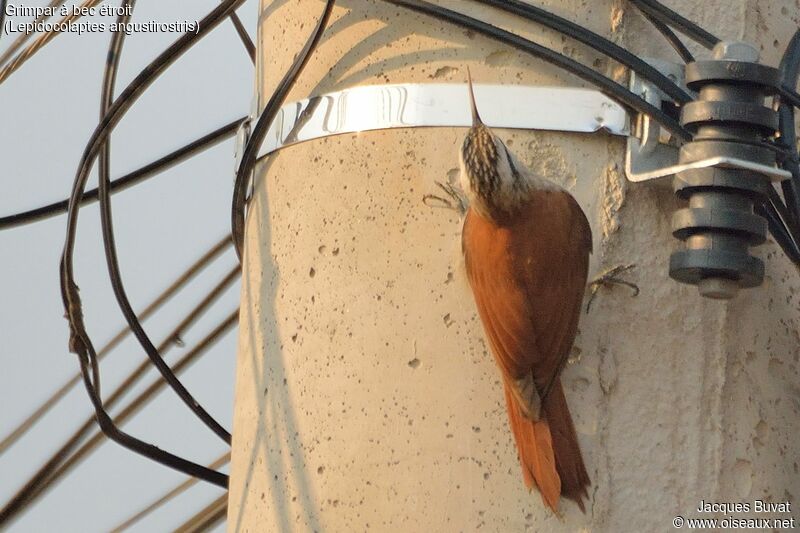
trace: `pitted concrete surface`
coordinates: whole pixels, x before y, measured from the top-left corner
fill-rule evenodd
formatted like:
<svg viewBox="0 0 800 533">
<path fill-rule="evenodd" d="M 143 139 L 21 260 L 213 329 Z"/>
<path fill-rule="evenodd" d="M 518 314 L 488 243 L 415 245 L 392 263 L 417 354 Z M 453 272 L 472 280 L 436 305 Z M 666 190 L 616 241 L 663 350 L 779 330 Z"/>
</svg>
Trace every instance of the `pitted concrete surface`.
<svg viewBox="0 0 800 533">
<path fill-rule="evenodd" d="M 626 289 L 601 290 L 589 314 L 582 316 L 579 335 L 563 380 L 592 484 L 586 516 L 569 502 L 562 503 L 562 519 L 546 511 L 538 494 L 525 490 L 507 422 L 499 376 L 488 350 L 460 262 L 460 218 L 455 211 L 423 205 L 423 194 L 440 192 L 434 180 L 457 182 L 457 152 L 465 131 L 457 128 L 415 129 L 348 134 L 285 148 L 260 167 L 247 223 L 228 529 L 234 531 L 667 531 L 675 515 L 710 517 L 693 513 L 700 501 L 793 501 L 800 491 L 797 461 L 800 400 L 797 272 L 771 240 L 755 252 L 768 264 L 766 284 L 727 303 L 701 299 L 695 290 L 667 279 L 668 256 L 677 244 L 670 234 L 670 216 L 677 206 L 668 183 L 629 184 L 623 177 L 624 142 L 608 136 L 501 130 L 497 132 L 526 164 L 562 184 L 576 196 L 592 224 L 595 242 L 590 275 L 619 263 L 637 263 L 629 278 L 642 288 L 637 299 Z M 476 82 L 577 86 L 579 79 L 482 37 L 377 1 L 341 0 L 319 48 L 288 99 L 292 100 L 357 85 L 405 82 L 465 82 L 468 65 Z M 719 1 L 707 2 L 669 1 L 671 7 L 726 38 L 742 38 L 757 42 L 767 63 L 775 65 L 798 20 L 794 2 Z M 262 105 L 314 26 L 324 3 L 263 0 L 258 79 Z M 676 58 L 661 37 L 625 1 L 539 1 L 535 4 L 585 25 L 644 56 Z M 551 32 L 465 1 L 439 3 L 518 31 L 623 81 L 624 69 Z"/>
</svg>

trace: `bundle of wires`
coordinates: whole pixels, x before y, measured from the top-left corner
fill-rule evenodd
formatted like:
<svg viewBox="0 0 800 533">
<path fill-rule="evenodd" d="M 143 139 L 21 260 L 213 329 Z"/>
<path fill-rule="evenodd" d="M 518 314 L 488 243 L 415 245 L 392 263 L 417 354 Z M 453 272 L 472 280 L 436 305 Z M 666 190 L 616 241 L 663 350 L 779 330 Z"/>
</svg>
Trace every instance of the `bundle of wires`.
<svg viewBox="0 0 800 533">
<path fill-rule="evenodd" d="M 82 379 L 95 411 L 95 420 L 106 437 L 137 453 L 192 476 L 226 488 L 228 477 L 212 468 L 200 465 L 135 438 L 119 429 L 118 424 L 133 413 L 164 384 L 168 384 L 200 419 L 229 445 L 231 435 L 205 411 L 174 375 L 207 349 L 237 322 L 238 310 L 232 313 L 178 363 L 171 368 L 163 360 L 162 353 L 176 342 L 178 335 L 201 315 L 238 276 L 238 268 L 233 269 L 187 317 L 166 341 L 156 349 L 145 332 L 125 293 L 117 261 L 110 202 L 110 153 L 109 136 L 114 126 L 142 92 L 183 53 L 227 18 L 231 18 L 252 59 L 255 49 L 234 11 L 245 0 L 224 0 L 220 6 L 199 22 L 199 28 L 184 35 L 140 73 L 117 100 L 113 100 L 114 87 L 125 31 L 115 31 L 110 44 L 101 94 L 101 121 L 84 154 L 69 201 L 4 218 L 7 227 L 67 211 L 67 237 L 61 264 L 62 295 L 70 328 L 70 348 L 78 355 Z M 72 270 L 72 260 L 79 207 L 94 198 L 99 201 L 106 256 L 114 293 L 128 323 L 128 330 L 133 332 L 164 381 L 155 383 L 113 420 L 106 410 L 106 405 L 114 403 L 141 377 L 149 365 L 143 364 L 105 401 L 101 398 L 99 357 L 112 346 L 96 352 L 82 319 L 82 308 Z M 33 477 L 0 511 L 0 526 L 14 518 L 78 460 L 100 442 L 96 436 L 75 453 L 70 453 L 93 424 L 91 418 Z M 241 123 L 239 119 L 116 182 L 117 189 L 122 189 L 156 173 L 233 134 Z M 58 401 L 78 381 L 73 378 L 19 427 L 3 440 L 1 449 L 6 449 L 34 424 L 36 419 Z M 172 294 L 231 242 L 226 238 L 208 253 L 167 291 Z M 99 188 L 86 195 L 84 189 L 92 161 L 99 158 Z M 53 35 L 46 35 L 11 61 L 16 68 L 40 49 Z M 117 22 L 122 28 L 129 20 L 136 0 L 123 0 Z M 118 334 L 111 344 L 116 345 L 124 335 Z M 146 309 L 141 316 L 146 316 L 152 309 Z M 166 294 L 157 305 L 169 298 Z"/>
</svg>

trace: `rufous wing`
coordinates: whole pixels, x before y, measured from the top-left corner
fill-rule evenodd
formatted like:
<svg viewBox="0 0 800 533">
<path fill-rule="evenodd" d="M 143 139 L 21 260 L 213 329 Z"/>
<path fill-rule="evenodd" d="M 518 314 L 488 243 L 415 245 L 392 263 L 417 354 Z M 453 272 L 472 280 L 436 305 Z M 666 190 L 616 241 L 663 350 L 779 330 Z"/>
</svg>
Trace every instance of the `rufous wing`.
<svg viewBox="0 0 800 533">
<path fill-rule="evenodd" d="M 579 502 L 589 482 L 582 460 L 571 418 L 566 407 L 558 378 L 574 341 L 586 282 L 591 241 L 590 229 L 582 210 L 568 192 L 557 190 L 535 191 L 522 210 L 502 224 L 490 221 L 470 208 L 465 219 L 462 239 L 467 274 L 490 347 L 504 378 L 510 423 L 515 436 L 526 481 L 532 477 L 548 505 L 556 510 L 559 493 Z M 541 420 L 536 422 L 523 415 L 525 408 L 514 393 L 515 383 L 531 378 L 540 394 L 554 379 L 553 390 L 542 407 Z"/>
</svg>

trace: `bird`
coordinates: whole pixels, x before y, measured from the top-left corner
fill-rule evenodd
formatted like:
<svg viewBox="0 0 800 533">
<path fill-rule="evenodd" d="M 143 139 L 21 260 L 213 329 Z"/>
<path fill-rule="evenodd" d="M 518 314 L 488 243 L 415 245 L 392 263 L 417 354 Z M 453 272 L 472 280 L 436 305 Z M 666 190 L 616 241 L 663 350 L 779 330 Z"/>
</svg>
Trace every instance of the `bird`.
<svg viewBox="0 0 800 533">
<path fill-rule="evenodd" d="M 468 71 L 472 124 L 459 151 L 460 185 L 469 200 L 462 231 L 462 249 L 467 277 L 489 346 L 501 374 L 510 427 L 516 444 L 524 482 L 528 489 L 538 488 L 544 503 L 557 514 L 561 497 L 573 500 L 584 513 L 590 482 L 560 379 L 575 339 L 587 280 L 592 241 L 591 228 L 585 214 L 573 196 L 557 184 L 527 168 L 492 130 L 483 123 L 477 109 L 471 75 Z"/>
</svg>

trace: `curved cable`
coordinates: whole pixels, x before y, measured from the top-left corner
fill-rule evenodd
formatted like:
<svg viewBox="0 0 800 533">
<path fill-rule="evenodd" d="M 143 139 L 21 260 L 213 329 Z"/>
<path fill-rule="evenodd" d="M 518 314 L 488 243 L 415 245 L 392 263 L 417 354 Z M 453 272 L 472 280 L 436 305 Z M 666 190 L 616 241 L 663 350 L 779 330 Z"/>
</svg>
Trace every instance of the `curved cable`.
<svg viewBox="0 0 800 533">
<path fill-rule="evenodd" d="M 73 454 L 74 449 L 93 427 L 95 422 L 94 417 L 90 416 L 42 466 L 29 479 L 0 512 L 0 526 L 3 525 L 7 511 L 9 518 L 34 501 L 54 482 L 69 470 L 69 465 L 73 464 L 92 448 L 85 445 Z M 165 352 L 175 346 L 178 339 L 210 309 L 212 305 L 237 278 L 238 266 L 232 269 L 201 301 L 194 306 L 163 340 L 159 347 L 160 351 Z M 115 406 L 130 389 L 143 377 L 150 366 L 149 359 L 145 358 L 133 371 L 128 374 L 103 403 L 104 410 Z M 196 357 L 201 356 L 222 333 L 217 327 L 171 367 L 174 372 L 178 372 Z M 124 413 L 135 411 L 149 398 L 143 393 L 134 403 L 124 407 L 114 420 L 117 425 L 125 421 Z M 150 386 L 155 393 L 166 385 L 162 379 Z M 222 324 L 228 324 L 226 328 L 233 327 L 227 321 Z"/>
<path fill-rule="evenodd" d="M 231 244 L 230 237 L 226 236 L 211 248 L 192 264 L 140 312 L 140 318 L 144 320 L 154 313 L 176 293 L 190 281 L 214 259 Z M 79 372 L 65 383 L 37 408 L 21 423 L 5 437 L 0 442 L 0 456 L 16 442 L 81 380 L 81 376 Z M 117 332 L 98 352 L 98 360 L 102 360 L 108 353 L 119 345 L 131 331 L 127 325 Z M 172 338 L 178 339 L 183 328 L 173 332 Z"/>
<path fill-rule="evenodd" d="M 800 265 L 800 249 L 790 234 L 780 216 L 775 203 L 770 201 L 766 201 L 755 206 L 754 211 L 759 215 L 766 219 L 770 232 L 786 255 L 795 265 Z"/>
<path fill-rule="evenodd" d="M 235 29 L 253 64 L 256 62 L 256 48 L 238 15 L 235 12 L 229 17 Z"/>
<path fill-rule="evenodd" d="M 795 158 L 787 159 L 783 162 L 782 167 L 790 172 L 792 177 L 780 183 L 791 220 L 796 228 L 800 228 L 800 167 L 795 154 Z M 782 78 L 782 83 L 793 87 L 797 85 L 800 72 L 800 30 L 797 30 L 788 44 L 780 61 L 779 68 Z M 776 100 L 779 119 L 779 138 L 777 142 L 797 155 L 794 105 L 789 105 L 782 97 Z M 796 237 L 800 238 L 800 233 Z"/>
<path fill-rule="evenodd" d="M 93 162 L 107 137 L 125 113 L 148 86 L 169 66 L 196 42 L 207 34 L 231 14 L 245 0 L 225 0 L 201 21 L 197 33 L 185 33 L 144 69 L 128 86 L 113 103 L 95 130 L 87 144 L 78 169 L 69 202 L 65 243 L 62 255 L 60 274 L 62 298 L 70 328 L 69 349 L 78 355 L 82 365 L 87 364 L 97 356 L 83 321 L 81 300 L 74 279 L 73 257 L 77 225 L 79 203 Z M 228 443 L 230 439 L 229 434 L 210 417 L 174 376 L 157 351 L 136 318 L 129 305 L 121 305 L 131 328 L 152 361 L 164 378 L 193 412 L 211 427 L 216 427 L 216 432 Z M 115 294 L 124 304 L 124 290 L 116 283 Z M 121 438 L 119 442 L 130 447 L 132 440 Z M 102 187 L 99 193 L 102 201 Z M 120 436 L 112 433 L 111 437 Z"/>
<path fill-rule="evenodd" d="M 171 366 L 175 373 L 180 373 L 197 359 L 201 355 L 217 342 L 220 338 L 238 323 L 238 309 L 232 312 L 224 319 L 193 348 Z M 150 383 L 144 390 L 114 416 L 113 421 L 115 425 L 120 426 L 135 414 L 151 399 L 155 397 L 156 393 L 164 388 L 167 384 L 159 378 Z M 63 462 L 45 481 L 45 485 L 50 485 L 51 481 L 55 480 L 63 476 L 84 457 L 102 443 L 105 437 L 104 432 L 97 432 L 72 455 Z M 227 475 L 218 472 L 214 472 L 217 478 L 226 482 L 225 486 L 217 482 L 211 482 L 226 489 L 227 483 Z M 192 475 L 196 477 L 209 481 L 202 476 Z M 200 467 L 207 472 L 207 467 Z"/>
<path fill-rule="evenodd" d="M 633 2 L 634 5 L 639 11 L 655 28 L 668 42 L 674 50 L 680 57 L 684 63 L 694 62 L 695 58 L 692 54 L 680 39 L 669 27 L 654 16 L 649 11 L 642 9 L 641 5 Z"/>
<path fill-rule="evenodd" d="M 652 66 L 624 48 L 601 36 L 575 23 L 532 5 L 519 0 L 474 0 L 475 2 L 517 15 L 555 30 L 588 46 L 633 70 L 638 75 L 646 79 L 679 104 L 683 104 L 693 100 L 692 96 L 672 80 Z"/>
<path fill-rule="evenodd" d="M 0 0 L 0 39 L 2 39 L 3 31 L 4 33 L 5 13 L 7 4 L 7 0 Z"/>
<path fill-rule="evenodd" d="M 205 468 L 133 437 L 119 430 L 112 419 L 107 415 L 100 394 L 100 375 L 99 360 L 92 349 L 86 357 L 81 358 L 81 365 L 84 375 L 84 382 L 89 383 L 85 368 L 88 361 L 93 374 L 90 396 L 96 410 L 100 406 L 100 411 L 96 413 L 97 421 L 104 433 L 113 439 L 112 434 L 123 444 L 137 452 L 161 463 L 186 472 L 199 472 L 215 484 L 219 484 L 222 479 L 217 472 L 207 472 Z M 142 328 L 124 292 L 115 249 L 110 200 L 110 131 L 100 148 L 98 159 L 99 174 L 98 183 L 98 198 L 100 206 L 101 224 L 112 287 L 132 331 L 136 332 L 136 326 Z M 101 93 L 100 120 L 105 116 L 112 104 L 114 89 L 120 56 L 126 33 L 118 30 L 111 39 Z M 166 371 L 161 372 L 166 381 L 175 388 L 186 395 L 202 420 L 214 431 L 230 444 L 230 436 L 191 396 L 159 354 L 156 355 Z M 122 26 L 129 21 L 131 13 L 137 0 L 122 0 L 122 6 L 129 9 L 123 9 L 117 20 L 118 26 Z M 227 486 L 227 476 L 223 479 Z"/>
<path fill-rule="evenodd" d="M 253 129 L 245 148 L 237 173 L 234 186 L 231 218 L 233 243 L 238 256 L 241 262 L 244 233 L 244 220 L 247 186 L 255 164 L 258 151 L 266 135 L 271 124 L 298 76 L 302 71 L 318 43 L 331 15 L 336 0 L 327 0 L 324 10 L 305 45 L 276 88 L 261 114 Z"/>
<path fill-rule="evenodd" d="M 778 87 L 778 93 L 781 97 L 782 100 L 790 104 L 795 107 L 800 107 L 800 94 L 793 88 L 785 84 Z"/>
<path fill-rule="evenodd" d="M 79 355 L 84 383 L 96 413 L 96 418 L 103 434 L 113 441 L 154 461 L 194 477 L 197 477 L 227 490 L 228 484 L 228 476 L 163 450 L 153 445 L 140 440 L 120 430 L 113 420 L 103 408 L 102 401 L 95 390 L 90 377 L 90 366 L 94 363 L 84 354 Z M 4 518 L 0 516 L 0 522 Z"/>
<path fill-rule="evenodd" d="M 675 29 L 693 40 L 704 47 L 710 49 L 720 42 L 720 39 L 686 18 L 655 0 L 629 0 L 643 11 L 648 13 L 665 24 Z"/>
<path fill-rule="evenodd" d="M 82 309 L 77 286 L 74 281 L 73 257 L 78 210 L 77 205 L 82 195 L 92 162 L 112 129 L 135 100 L 158 76 L 196 41 L 206 35 L 236 8 L 244 0 L 226 0 L 203 19 L 197 33 L 187 33 L 180 38 L 138 75 L 112 105 L 94 132 L 86 148 L 78 170 L 69 204 L 67 222 L 67 232 L 61 264 L 61 289 L 67 318 L 70 325 L 69 349 L 78 355 L 86 388 L 95 409 L 98 421 L 104 433 L 116 442 L 161 463 L 223 487 L 227 484 L 227 477 L 146 444 L 118 430 L 103 409 L 102 402 L 88 374 L 90 365 L 96 367 L 96 353 L 83 322 Z M 174 389 L 180 390 L 182 386 L 170 378 L 171 372 L 157 353 L 147 350 L 149 357 Z M 181 397 L 196 414 L 203 409 L 187 393 Z M 137 327 L 129 323 L 142 344 L 146 344 L 143 340 L 149 341 L 138 323 L 134 322 Z"/>
<path fill-rule="evenodd" d="M 110 130 L 98 158 L 99 169 L 98 192 L 101 225 L 108 270 L 113 291 L 123 314 L 142 345 L 167 381 L 184 401 L 212 431 L 229 445 L 231 441 L 231 435 L 194 399 L 186 388 L 173 374 L 144 331 L 126 293 L 119 265 L 115 240 L 110 193 L 110 178 L 109 174 L 110 158 Z M 113 74 L 109 83 L 104 84 L 103 103 L 101 110 L 101 120 L 107 112 L 112 102 Z"/>
<path fill-rule="evenodd" d="M 116 31 L 112 37 L 108 50 L 101 91 L 100 120 L 106 112 L 112 101 L 121 54 L 126 34 L 122 31 Z M 102 185 L 110 180 L 109 176 L 110 168 L 110 136 L 102 146 L 99 158 L 99 182 L 102 190 Z M 121 6 L 123 10 L 117 19 L 118 26 L 124 26 L 130 19 L 130 15 L 135 7 L 136 0 L 122 0 Z M 96 393 L 100 397 L 100 380 L 99 357 L 96 361 L 91 359 L 94 376 L 93 380 Z"/>
<path fill-rule="evenodd" d="M 564 55 L 512 33 L 479 20 L 454 11 L 449 10 L 422 0 L 384 0 L 384 1 L 435 17 L 475 31 L 493 39 L 523 51 L 559 67 L 597 86 L 600 91 L 626 108 L 650 116 L 683 142 L 691 140 L 691 135 L 674 119 L 658 108 L 650 104 L 624 87 L 586 66 Z"/>
<path fill-rule="evenodd" d="M 121 445 L 155 461 L 223 487 L 227 487 L 227 476 L 167 452 L 133 437 L 118 429 L 106 411 L 99 393 L 100 380 L 98 359 L 90 340 L 88 346 L 78 346 L 78 355 L 84 384 L 95 410 L 95 416 L 103 434 Z M 124 38 L 124 32 L 118 32 L 112 37 L 102 93 L 104 97 L 102 108 L 106 107 L 113 89 L 116 67 Z M 0 523 L 4 523 L 20 511 L 28 502 L 32 491 L 37 489 L 29 484 L 0 512 Z M 63 448 L 44 468 L 56 466 L 63 460 Z M 135 0 L 123 0 L 123 6 L 132 6 Z M 84 332 L 82 339 L 88 341 L 88 336 Z M 102 164 L 107 168 L 107 161 Z M 107 147 L 103 145 L 103 150 L 106 151 Z M 77 347 L 71 344 L 71 348 Z"/>
</svg>

